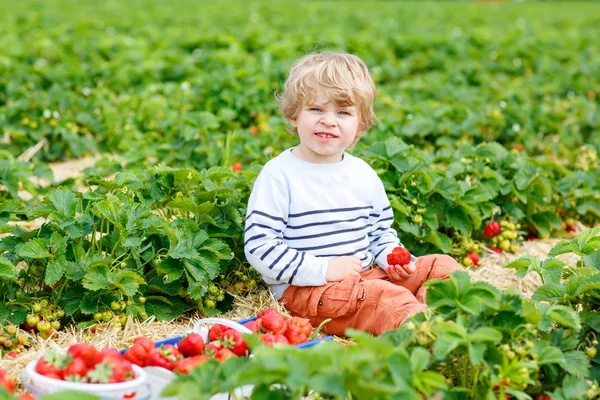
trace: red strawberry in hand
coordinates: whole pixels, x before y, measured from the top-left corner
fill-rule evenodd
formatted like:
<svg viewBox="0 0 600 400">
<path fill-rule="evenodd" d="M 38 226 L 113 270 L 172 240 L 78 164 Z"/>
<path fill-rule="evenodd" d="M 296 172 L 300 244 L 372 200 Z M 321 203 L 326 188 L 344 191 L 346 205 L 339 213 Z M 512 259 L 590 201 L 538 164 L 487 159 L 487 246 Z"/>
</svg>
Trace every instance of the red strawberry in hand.
<svg viewBox="0 0 600 400">
<path fill-rule="evenodd" d="M 399 246 L 394 248 L 391 253 L 387 255 L 387 259 L 388 265 L 402 265 L 400 266 L 408 265 L 411 261 L 412 258 L 410 252 L 404 247 Z"/>
<path fill-rule="evenodd" d="M 185 358 L 177 362 L 174 370 L 180 373 L 185 374 L 190 374 L 191 370 L 209 360 L 208 356 L 203 355 L 193 356 L 194 357 Z"/>
<path fill-rule="evenodd" d="M 0 387 L 4 387 L 4 388 L 8 394 L 10 394 L 14 391 L 15 383 L 11 375 L 6 370 L 0 369 Z"/>
<path fill-rule="evenodd" d="M 191 357 L 201 355 L 204 349 L 204 341 L 201 336 L 197 333 L 191 333 L 183 338 L 178 344 L 178 348 L 181 353 L 186 357 Z"/>
</svg>

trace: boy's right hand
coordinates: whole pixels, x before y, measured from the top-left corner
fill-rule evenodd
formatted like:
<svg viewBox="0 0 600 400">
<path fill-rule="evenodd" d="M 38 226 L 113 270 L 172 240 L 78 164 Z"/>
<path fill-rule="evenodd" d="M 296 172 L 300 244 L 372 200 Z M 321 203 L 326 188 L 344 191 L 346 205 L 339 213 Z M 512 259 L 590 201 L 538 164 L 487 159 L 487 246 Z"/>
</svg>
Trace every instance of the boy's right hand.
<svg viewBox="0 0 600 400">
<path fill-rule="evenodd" d="M 326 282 L 332 282 L 341 281 L 352 275 L 360 275 L 362 268 L 362 262 L 358 258 L 349 256 L 343 256 L 331 259 L 328 263 L 328 267 L 326 273 Z"/>
</svg>

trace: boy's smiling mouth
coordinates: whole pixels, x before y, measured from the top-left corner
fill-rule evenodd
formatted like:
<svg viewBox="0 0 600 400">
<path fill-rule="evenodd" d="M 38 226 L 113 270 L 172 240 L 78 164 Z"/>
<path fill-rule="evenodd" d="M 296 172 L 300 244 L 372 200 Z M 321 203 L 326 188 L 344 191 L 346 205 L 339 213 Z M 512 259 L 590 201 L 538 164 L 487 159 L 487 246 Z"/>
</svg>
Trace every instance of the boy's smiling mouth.
<svg viewBox="0 0 600 400">
<path fill-rule="evenodd" d="M 336 136 L 330 133 L 326 132 L 317 132 L 314 134 L 322 138 L 336 138 Z"/>
</svg>

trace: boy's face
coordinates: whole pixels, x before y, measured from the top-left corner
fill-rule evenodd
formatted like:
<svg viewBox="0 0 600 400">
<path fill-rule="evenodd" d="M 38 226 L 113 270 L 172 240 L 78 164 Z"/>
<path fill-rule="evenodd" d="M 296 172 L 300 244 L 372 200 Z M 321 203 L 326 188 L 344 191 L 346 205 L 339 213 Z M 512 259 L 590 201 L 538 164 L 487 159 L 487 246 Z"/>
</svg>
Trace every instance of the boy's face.
<svg viewBox="0 0 600 400">
<path fill-rule="evenodd" d="M 297 129 L 300 140 L 300 144 L 293 152 L 295 156 L 305 161 L 316 163 L 332 163 L 341 162 L 344 151 L 353 143 L 355 139 L 361 136 L 364 130 L 361 126 L 355 106 L 341 106 L 335 102 L 330 100 L 324 90 L 319 89 L 314 102 L 303 106 L 297 118 L 289 122 Z"/>
</svg>

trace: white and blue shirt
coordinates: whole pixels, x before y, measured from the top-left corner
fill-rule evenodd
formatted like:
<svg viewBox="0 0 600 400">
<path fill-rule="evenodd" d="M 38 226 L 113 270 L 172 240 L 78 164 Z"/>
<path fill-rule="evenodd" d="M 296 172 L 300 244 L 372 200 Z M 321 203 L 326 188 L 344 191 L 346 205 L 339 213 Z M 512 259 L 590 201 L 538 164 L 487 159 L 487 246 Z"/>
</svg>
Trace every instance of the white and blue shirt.
<svg viewBox="0 0 600 400">
<path fill-rule="evenodd" d="M 363 270 L 373 263 L 384 269 L 388 266 L 386 256 L 394 247 L 401 246 L 395 230 L 391 229 L 393 213 L 382 182 L 373 169 L 362 160 L 345 152 L 342 162 L 330 164 L 317 164 L 299 160 L 289 149 L 265 164 L 256 180 L 248 203 L 244 244 L 246 257 L 251 265 L 262 274 L 264 281 L 270 285 L 275 298 L 279 299 L 288 286 L 320 286 L 326 284 L 325 275 L 329 259 L 341 256 L 352 256 L 362 260 Z"/>
</svg>

